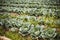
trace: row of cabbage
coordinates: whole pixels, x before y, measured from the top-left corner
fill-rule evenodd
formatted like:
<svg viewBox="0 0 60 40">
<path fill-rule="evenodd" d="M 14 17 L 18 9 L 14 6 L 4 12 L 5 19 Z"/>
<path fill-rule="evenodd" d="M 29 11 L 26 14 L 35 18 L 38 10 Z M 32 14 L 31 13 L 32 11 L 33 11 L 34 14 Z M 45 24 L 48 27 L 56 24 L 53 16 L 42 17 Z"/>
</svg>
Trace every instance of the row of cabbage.
<svg viewBox="0 0 60 40">
<path fill-rule="evenodd" d="M 42 15 L 44 16 L 49 15 L 47 16 L 51 15 L 49 16 L 55 16 L 60 18 L 60 9 L 56 9 L 52 8 L 54 9 L 50 8 L 49 9 L 47 8 L 43 8 L 43 7 L 39 9 L 35 8 L 27 8 L 15 7 L 2 7 L 1 11 L 2 10 L 4 10 L 10 12 L 16 12 L 20 14 L 25 14 L 38 16 L 42 16 Z"/>
<path fill-rule="evenodd" d="M 20 7 L 24 8 L 22 7 L 29 8 L 37 8 L 44 7 L 48 7 L 53 8 L 54 6 L 54 8 L 58 6 L 59 7 L 60 7 L 59 4 L 52 4 L 48 5 L 42 4 L 27 4 L 29 3 L 25 4 L 6 4 L 8 3 L 2 4 L 0 2 L 0 4 L 3 8 L 5 6 L 10 7 L 8 6 L 13 7 Z"/>
<path fill-rule="evenodd" d="M 4 1 L 1 0 L 2 3 L 34 3 L 45 4 L 58 4 L 59 2 L 59 0 L 2 0 Z"/>
<path fill-rule="evenodd" d="M 19 27 L 19 26 L 17 26 L 17 25 L 19 25 L 26 22 L 30 23 L 31 24 L 37 25 L 38 23 L 39 25 L 42 24 L 42 25 L 47 25 L 47 26 L 56 27 L 56 26 L 59 27 L 60 26 L 60 19 L 57 19 L 53 17 L 50 17 L 49 15 L 48 16 L 39 16 L 39 17 L 35 17 L 35 16 L 29 16 L 29 15 L 20 15 L 20 16 L 12 17 L 10 13 L 7 13 L 7 14 L 6 13 L 4 14 L 4 13 L 3 14 L 0 14 L 0 21 L 2 21 L 0 22 L 1 25 L 6 24 L 8 25 L 8 24 L 12 24 L 16 26 Z M 11 27 L 13 27 L 12 25 Z M 3 22 L 1 23 L 1 22 Z M 14 24 L 14 23 L 16 23 Z M 12 23 L 13 22 L 13 23 Z M 15 24 L 16 24 L 16 25 Z"/>
</svg>

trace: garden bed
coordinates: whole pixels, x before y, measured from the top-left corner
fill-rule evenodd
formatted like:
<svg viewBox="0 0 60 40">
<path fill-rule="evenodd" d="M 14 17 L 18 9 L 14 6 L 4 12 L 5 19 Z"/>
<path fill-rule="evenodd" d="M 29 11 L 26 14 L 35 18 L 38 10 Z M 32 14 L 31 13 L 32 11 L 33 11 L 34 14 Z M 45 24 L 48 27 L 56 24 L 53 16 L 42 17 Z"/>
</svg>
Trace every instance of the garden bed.
<svg viewBox="0 0 60 40">
<path fill-rule="evenodd" d="M 13 24 L 13 26 L 7 26 L 6 25 L 4 26 L 3 24 L 1 30 L 0 30 L 0 35 L 2 35 L 7 37 L 13 40 L 32 40 L 32 38 L 30 34 L 29 35 L 26 35 L 26 34 L 23 35 L 23 33 L 22 34 L 21 33 L 19 33 L 19 27 L 20 25 L 17 26 L 17 25 Z M 31 18 L 30 23 L 36 26 L 38 24 L 44 25 L 44 29 L 49 29 L 49 28 L 52 28 L 53 29 L 53 28 L 56 28 L 57 29 L 56 32 L 58 33 L 58 35 L 60 35 L 59 31 L 60 32 L 60 27 L 59 26 L 57 27 L 55 26 L 56 27 L 52 26 L 52 27 L 47 27 L 52 25 L 49 25 L 48 24 L 47 25 L 41 22 L 40 24 L 39 21 L 37 23 L 34 18 L 36 18 L 36 16 L 31 16 L 30 15 L 29 16 L 24 14 L 21 14 L 20 15 L 16 13 L 9 13 L 9 16 L 8 15 L 2 16 L 3 19 L 6 19 L 4 18 L 6 16 L 6 18 L 13 18 L 14 19 L 14 18 L 24 17 L 22 19 L 24 21 L 24 23 L 26 22 L 29 22 L 29 20 L 27 21 L 27 19 L 25 19 L 25 16 L 27 18 L 27 17 L 31 17 L 32 18 L 33 17 L 33 20 Z M 33 40 L 37 39 L 36 40 L 49 40 L 49 38 L 38 38 L 38 39 L 35 38 L 33 37 Z M 59 40 L 60 37 L 58 37 L 56 36 L 56 39 Z M 37 19 L 40 19 L 42 16 L 40 16 Z M 15 29 L 11 29 L 11 27 Z M 16 27 L 17 27 L 16 31 L 15 30 Z M 12 20 L 12 23 L 14 20 Z M 20 30 L 20 32 L 23 32 Z M 9 21 L 12 19 L 8 20 Z M 22 23 L 19 21 L 19 22 Z M 10 25 L 8 24 L 8 25 Z M 36 30 L 34 29 L 34 30 Z M 1 17 L 0 17 L 1 18 Z M 52 17 L 51 17 L 52 18 Z M 43 19 L 44 20 L 44 19 Z M 46 19 L 45 20 L 46 20 Z M 47 19 L 48 20 L 48 19 Z M 52 19 L 53 20 L 53 19 Z M 44 22 L 44 21 L 43 21 Z M 7 23 L 7 22 L 6 22 Z M 46 23 L 46 22 L 45 22 Z M 24 24 L 25 25 L 25 24 Z M 15 26 L 14 25 L 15 25 Z M 41 26 L 40 26 L 41 27 Z M 14 28 L 15 27 L 15 28 Z M 51 29 L 50 29 L 51 30 Z M 43 30 L 42 30 L 43 31 Z M 26 36 L 25 35 L 26 35 Z M 51 39 L 51 38 L 50 39 Z"/>
</svg>

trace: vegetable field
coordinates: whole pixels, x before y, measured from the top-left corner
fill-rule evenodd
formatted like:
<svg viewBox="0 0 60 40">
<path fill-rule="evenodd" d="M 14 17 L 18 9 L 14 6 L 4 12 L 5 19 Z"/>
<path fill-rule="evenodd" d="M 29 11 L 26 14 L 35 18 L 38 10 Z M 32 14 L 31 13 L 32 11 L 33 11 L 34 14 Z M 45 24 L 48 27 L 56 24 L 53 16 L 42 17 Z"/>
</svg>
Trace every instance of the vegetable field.
<svg viewBox="0 0 60 40">
<path fill-rule="evenodd" d="M 0 36 L 6 36 L 6 37 L 11 39 L 12 40 L 60 40 L 60 0 L 1 0 L 0 3 Z"/>
</svg>

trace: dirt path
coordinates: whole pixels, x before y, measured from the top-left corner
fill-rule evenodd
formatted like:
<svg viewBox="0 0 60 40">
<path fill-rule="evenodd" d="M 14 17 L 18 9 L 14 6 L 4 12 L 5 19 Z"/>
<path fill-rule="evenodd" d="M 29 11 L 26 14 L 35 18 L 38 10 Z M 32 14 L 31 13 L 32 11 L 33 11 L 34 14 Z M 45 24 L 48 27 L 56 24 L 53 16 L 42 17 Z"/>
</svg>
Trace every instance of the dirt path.
<svg viewBox="0 0 60 40">
<path fill-rule="evenodd" d="M 4 36 L 0 36 L 0 40 L 12 40 Z"/>
</svg>

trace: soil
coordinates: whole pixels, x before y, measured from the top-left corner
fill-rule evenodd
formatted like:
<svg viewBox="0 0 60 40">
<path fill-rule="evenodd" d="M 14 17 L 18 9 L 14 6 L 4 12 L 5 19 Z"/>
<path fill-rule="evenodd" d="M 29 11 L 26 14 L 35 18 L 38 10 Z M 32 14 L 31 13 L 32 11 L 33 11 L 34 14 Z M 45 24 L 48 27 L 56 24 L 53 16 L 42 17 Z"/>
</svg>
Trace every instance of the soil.
<svg viewBox="0 0 60 40">
<path fill-rule="evenodd" d="M 0 40 L 12 40 L 4 36 L 0 36 Z"/>
</svg>

